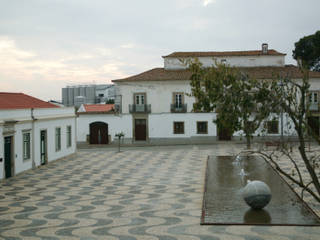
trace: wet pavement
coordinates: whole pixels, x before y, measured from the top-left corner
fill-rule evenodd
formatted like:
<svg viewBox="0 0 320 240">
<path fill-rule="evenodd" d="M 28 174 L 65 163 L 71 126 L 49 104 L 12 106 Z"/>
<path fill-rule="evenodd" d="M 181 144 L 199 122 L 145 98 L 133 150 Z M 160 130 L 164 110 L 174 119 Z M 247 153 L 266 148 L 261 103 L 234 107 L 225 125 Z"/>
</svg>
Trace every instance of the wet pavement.
<svg viewBox="0 0 320 240">
<path fill-rule="evenodd" d="M 200 222 L 206 162 L 208 155 L 235 155 L 245 145 L 233 144 L 218 144 L 208 146 L 186 146 L 125 148 L 122 152 L 117 153 L 117 149 L 99 149 L 79 150 L 75 156 L 51 163 L 38 169 L 32 170 L 10 179 L 0 182 L 0 239 L 114 239 L 127 240 L 144 239 L 173 240 L 182 239 L 186 240 L 243 239 L 277 239 L 281 240 L 290 239 L 319 239 L 320 227 L 264 226 L 200 226 Z"/>
</svg>

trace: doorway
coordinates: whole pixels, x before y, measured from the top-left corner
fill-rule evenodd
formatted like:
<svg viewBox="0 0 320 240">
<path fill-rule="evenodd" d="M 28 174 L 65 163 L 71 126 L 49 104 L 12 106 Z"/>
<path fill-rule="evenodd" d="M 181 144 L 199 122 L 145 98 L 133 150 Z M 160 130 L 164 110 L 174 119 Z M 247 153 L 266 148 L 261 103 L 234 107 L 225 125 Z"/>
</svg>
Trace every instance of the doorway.
<svg viewBox="0 0 320 240">
<path fill-rule="evenodd" d="M 135 140 L 138 141 L 146 141 L 147 132 L 146 130 L 147 128 L 146 123 L 146 119 L 135 119 Z"/>
<path fill-rule="evenodd" d="M 45 165 L 47 162 L 47 131 L 45 130 L 41 130 L 40 133 L 40 163 L 41 165 Z"/>
<path fill-rule="evenodd" d="M 319 136 L 320 130 L 319 117 L 315 116 L 311 116 L 313 117 L 308 117 L 308 124 L 310 127 L 312 132 L 317 136 Z"/>
<path fill-rule="evenodd" d="M 108 124 L 107 124 L 103 122 L 94 122 L 90 124 L 90 144 L 108 144 Z"/>
<path fill-rule="evenodd" d="M 5 172 L 5 178 L 9 178 L 13 176 L 14 173 L 13 170 L 14 169 L 12 159 L 12 136 L 9 136 L 4 138 L 4 154 Z"/>
<path fill-rule="evenodd" d="M 219 140 L 226 141 L 230 141 L 231 139 L 231 135 L 233 134 L 231 134 L 229 129 L 224 127 L 221 125 L 217 124 L 218 138 Z"/>
</svg>

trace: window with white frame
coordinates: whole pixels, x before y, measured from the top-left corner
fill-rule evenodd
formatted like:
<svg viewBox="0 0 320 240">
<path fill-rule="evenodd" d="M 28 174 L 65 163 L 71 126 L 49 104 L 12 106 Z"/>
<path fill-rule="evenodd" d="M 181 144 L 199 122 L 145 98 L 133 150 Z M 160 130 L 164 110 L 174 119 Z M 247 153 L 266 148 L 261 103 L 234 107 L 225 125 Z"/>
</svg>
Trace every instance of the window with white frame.
<svg viewBox="0 0 320 240">
<path fill-rule="evenodd" d="M 318 93 L 316 92 L 312 92 L 310 93 L 309 94 L 309 102 L 312 103 L 318 103 Z"/>
<path fill-rule="evenodd" d="M 72 130 L 71 126 L 67 126 L 67 147 L 71 147 L 72 145 Z"/>
<path fill-rule="evenodd" d="M 61 128 L 59 127 L 58 126 L 55 130 L 55 149 L 56 151 L 60 151 L 61 149 Z"/>
<path fill-rule="evenodd" d="M 30 148 L 31 150 L 30 145 L 30 134 L 29 132 L 27 133 L 23 133 L 23 160 L 27 160 L 30 159 Z"/>
<path fill-rule="evenodd" d="M 183 93 L 173 93 L 173 99 L 175 108 L 182 108 L 182 106 L 184 102 L 184 97 Z"/>
<path fill-rule="evenodd" d="M 135 94 L 135 104 L 140 105 L 141 105 L 145 104 L 145 94 Z"/>
</svg>

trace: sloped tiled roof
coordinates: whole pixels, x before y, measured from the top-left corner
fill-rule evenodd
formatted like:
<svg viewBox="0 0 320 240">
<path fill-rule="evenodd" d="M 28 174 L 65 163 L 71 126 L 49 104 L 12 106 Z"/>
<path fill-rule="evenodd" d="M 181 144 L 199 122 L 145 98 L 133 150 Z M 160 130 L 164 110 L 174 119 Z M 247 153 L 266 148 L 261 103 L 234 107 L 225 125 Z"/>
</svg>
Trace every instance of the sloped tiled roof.
<svg viewBox="0 0 320 240">
<path fill-rule="evenodd" d="M 175 80 L 187 80 L 189 79 L 191 75 L 189 71 L 185 70 L 166 70 L 163 68 L 155 68 L 150 70 L 149 70 L 139 74 L 126 78 L 114 80 L 111 81 L 116 82 L 137 81 L 150 81 Z"/>
<path fill-rule="evenodd" d="M 207 52 L 174 52 L 168 55 L 164 56 L 163 57 L 163 58 L 172 57 L 178 58 L 189 57 L 214 57 L 233 56 L 256 56 L 265 55 L 280 56 L 284 56 L 287 54 L 281 53 L 273 49 L 269 49 L 267 53 L 263 53 L 261 50 L 241 51 L 225 51 L 219 52 L 215 51 Z"/>
<path fill-rule="evenodd" d="M 41 100 L 31 96 L 21 93 L 16 93 L 0 92 L 0 109 L 18 109 L 39 108 L 57 108 L 59 107 L 55 105 Z"/>
<path fill-rule="evenodd" d="M 78 112 L 81 113 L 104 113 L 111 112 L 114 108 L 114 104 L 84 104 L 85 112 Z"/>
<path fill-rule="evenodd" d="M 187 70 L 166 70 L 163 68 L 155 68 L 137 75 L 126 78 L 115 80 L 112 82 L 123 82 L 146 81 L 160 81 L 181 80 L 189 80 L 191 76 L 191 72 Z M 239 67 L 240 71 L 247 73 L 250 77 L 258 79 L 270 79 L 279 73 L 282 77 L 286 76 L 297 79 L 298 78 L 302 78 L 302 75 L 298 67 L 291 65 L 287 65 L 283 67 Z M 311 78 L 320 78 L 320 72 L 316 72 L 310 71 L 308 76 Z"/>
</svg>

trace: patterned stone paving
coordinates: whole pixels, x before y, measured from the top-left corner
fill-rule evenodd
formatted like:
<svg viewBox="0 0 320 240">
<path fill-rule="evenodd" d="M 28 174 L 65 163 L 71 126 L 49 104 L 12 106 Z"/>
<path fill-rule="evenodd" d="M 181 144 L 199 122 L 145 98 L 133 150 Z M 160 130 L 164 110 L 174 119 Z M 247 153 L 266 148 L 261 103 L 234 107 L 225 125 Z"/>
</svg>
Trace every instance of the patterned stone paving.
<svg viewBox="0 0 320 240">
<path fill-rule="evenodd" d="M 137 239 L 160 240 L 176 240 L 181 239 L 188 240 L 243 239 L 247 240 L 274 239 L 282 240 L 291 239 L 319 239 L 320 233 L 320 228 L 316 227 L 221 226 L 200 226 L 200 220 L 205 166 L 207 155 L 224 155 L 237 153 L 244 146 L 237 144 L 229 145 L 218 144 L 204 147 L 193 146 L 128 148 L 118 154 L 115 149 L 100 150 L 81 150 L 74 156 L 22 174 L 11 179 L 0 182 L 0 239 L 106 239 L 133 240 Z"/>
</svg>

